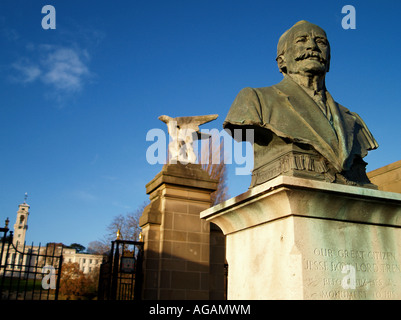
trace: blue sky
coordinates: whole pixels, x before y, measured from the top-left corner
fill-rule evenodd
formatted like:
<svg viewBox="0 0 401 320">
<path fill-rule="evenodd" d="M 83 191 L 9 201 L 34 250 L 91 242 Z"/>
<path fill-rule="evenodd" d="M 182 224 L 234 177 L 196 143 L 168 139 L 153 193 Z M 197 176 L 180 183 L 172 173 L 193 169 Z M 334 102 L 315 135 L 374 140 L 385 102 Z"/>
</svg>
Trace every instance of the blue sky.
<svg viewBox="0 0 401 320">
<path fill-rule="evenodd" d="M 162 164 L 150 165 L 146 160 L 146 150 L 153 143 L 145 140 L 147 132 L 154 128 L 167 129 L 157 116 L 164 114 L 175 117 L 218 113 L 220 118 L 202 127 L 221 129 L 225 117 L 236 95 L 242 88 L 270 86 L 282 80 L 275 61 L 277 41 L 280 35 L 299 20 L 307 20 L 320 26 L 327 32 L 332 52 L 331 69 L 326 78 L 326 84 L 334 99 L 358 114 L 365 120 L 381 147 L 366 157 L 369 171 L 401 159 L 399 129 L 401 98 L 400 25 L 401 1 L 257 1 L 253 0 L 171 1 L 39 1 L 4 0 L 0 5 L 0 225 L 8 216 L 13 226 L 18 206 L 28 191 L 31 211 L 26 242 L 62 242 L 66 244 L 77 242 L 87 246 L 90 241 L 98 240 L 106 233 L 105 229 L 114 216 L 136 210 L 148 198 L 144 186 L 161 170 Z M 250 176 L 235 176 L 234 165 L 229 165 L 229 194 L 234 196 L 246 191 L 250 182 Z M 346 30 L 341 27 L 342 7 L 349 4 L 356 8 L 356 30 Z M 42 6 L 52 4 L 56 10 L 56 30 L 42 30 Z"/>
</svg>

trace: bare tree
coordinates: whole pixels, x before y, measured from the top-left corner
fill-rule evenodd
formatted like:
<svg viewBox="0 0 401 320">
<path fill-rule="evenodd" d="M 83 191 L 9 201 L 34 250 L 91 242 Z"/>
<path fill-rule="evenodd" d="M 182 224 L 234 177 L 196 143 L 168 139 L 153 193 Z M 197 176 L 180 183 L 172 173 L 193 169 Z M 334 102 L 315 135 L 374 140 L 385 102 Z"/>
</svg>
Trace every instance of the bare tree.
<svg viewBox="0 0 401 320">
<path fill-rule="evenodd" d="M 144 202 L 136 211 L 128 213 L 125 215 L 121 214 L 114 217 L 112 221 L 107 228 L 108 233 L 106 237 L 109 241 L 115 240 L 118 229 L 120 234 L 120 239 L 125 240 L 131 240 L 135 241 L 138 240 L 141 230 L 139 226 L 139 219 L 142 213 L 148 202 Z"/>
<path fill-rule="evenodd" d="M 107 232 L 103 237 L 103 238 L 89 243 L 87 251 L 88 253 L 101 254 L 106 254 L 110 249 L 111 241 L 116 240 L 117 235 L 117 231 L 119 231 L 121 240 L 127 240 L 138 241 L 141 230 L 139 226 L 139 219 L 144 209 L 148 203 L 146 200 L 136 211 L 128 213 L 124 215 L 120 214 L 114 217 L 110 223 L 106 228 Z"/>
<path fill-rule="evenodd" d="M 88 245 L 87 252 L 93 254 L 106 254 L 109 252 L 110 248 L 110 241 L 106 241 L 104 238 L 103 240 L 99 240 L 90 242 Z"/>
<path fill-rule="evenodd" d="M 201 164 L 203 169 L 208 172 L 210 177 L 214 179 L 218 180 L 217 190 L 211 194 L 212 205 L 215 205 L 229 198 L 227 182 L 227 170 L 226 165 L 224 162 L 224 145 L 218 137 L 212 136 L 210 140 L 202 147 L 201 154 Z"/>
</svg>

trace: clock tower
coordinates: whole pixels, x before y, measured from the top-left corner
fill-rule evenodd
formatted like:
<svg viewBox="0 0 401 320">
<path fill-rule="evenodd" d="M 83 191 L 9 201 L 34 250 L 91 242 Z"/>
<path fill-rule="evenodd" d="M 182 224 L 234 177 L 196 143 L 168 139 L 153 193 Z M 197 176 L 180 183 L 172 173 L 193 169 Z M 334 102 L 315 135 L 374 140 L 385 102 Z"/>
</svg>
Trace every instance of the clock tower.
<svg viewBox="0 0 401 320">
<path fill-rule="evenodd" d="M 26 203 L 27 194 L 25 197 L 24 203 L 20 204 L 17 213 L 16 223 L 14 225 L 14 232 L 13 243 L 15 246 L 18 242 L 19 245 L 24 245 L 25 241 L 26 232 L 28 228 L 28 223 L 27 225 L 28 220 L 29 210 L 30 206 Z"/>
</svg>

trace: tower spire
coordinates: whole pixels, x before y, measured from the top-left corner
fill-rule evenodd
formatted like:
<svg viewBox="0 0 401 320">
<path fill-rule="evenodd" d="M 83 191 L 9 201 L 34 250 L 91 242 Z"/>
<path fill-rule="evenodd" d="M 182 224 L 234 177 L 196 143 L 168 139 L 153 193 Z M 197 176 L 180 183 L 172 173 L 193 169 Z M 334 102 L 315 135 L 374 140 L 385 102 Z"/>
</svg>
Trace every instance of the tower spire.
<svg viewBox="0 0 401 320">
<path fill-rule="evenodd" d="M 19 209 L 17 213 L 16 221 L 14 225 L 14 234 L 13 241 L 14 245 L 24 245 L 25 241 L 26 234 L 28 227 L 28 222 L 29 210 L 30 206 L 26 203 L 27 195 L 27 193 L 25 193 L 24 203 L 19 205 Z"/>
</svg>

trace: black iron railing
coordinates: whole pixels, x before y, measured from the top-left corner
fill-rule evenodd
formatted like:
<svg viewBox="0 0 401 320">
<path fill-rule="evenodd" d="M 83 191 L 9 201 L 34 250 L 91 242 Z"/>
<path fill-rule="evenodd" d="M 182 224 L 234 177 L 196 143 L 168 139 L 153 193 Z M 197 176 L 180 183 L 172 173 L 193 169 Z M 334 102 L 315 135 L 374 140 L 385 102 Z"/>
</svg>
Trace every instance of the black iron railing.
<svg viewBox="0 0 401 320">
<path fill-rule="evenodd" d="M 4 232 L 1 242 L 0 269 L 0 300 L 57 300 L 59 288 L 62 263 L 62 246 L 48 245 L 44 247 L 31 245 L 32 246 L 21 245 L 13 243 L 12 232 L 7 237 L 8 227 L 0 228 L 0 232 Z"/>
<path fill-rule="evenodd" d="M 109 256 L 106 262 L 101 265 L 99 278 L 98 295 L 99 300 L 141 300 L 142 278 L 143 242 L 119 240 L 116 240 L 111 242 L 111 248 Z"/>
</svg>

